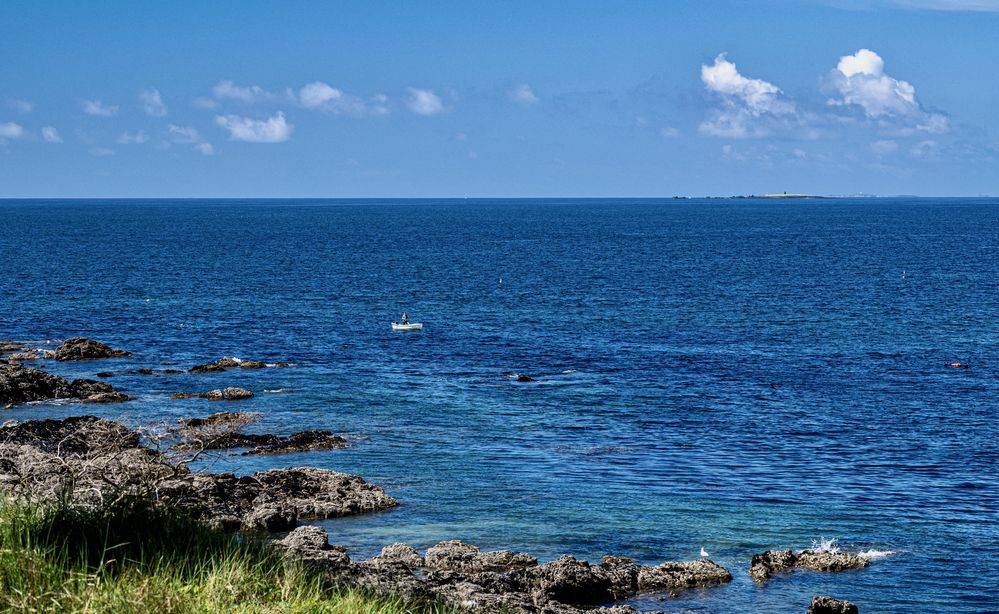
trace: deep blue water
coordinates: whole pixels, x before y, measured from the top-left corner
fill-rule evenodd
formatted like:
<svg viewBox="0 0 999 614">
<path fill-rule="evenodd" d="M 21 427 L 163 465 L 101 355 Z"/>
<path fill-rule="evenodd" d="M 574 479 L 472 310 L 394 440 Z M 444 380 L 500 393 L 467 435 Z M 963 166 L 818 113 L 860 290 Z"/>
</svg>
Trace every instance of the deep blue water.
<svg viewBox="0 0 999 614">
<path fill-rule="evenodd" d="M 231 409 L 262 412 L 259 429 L 277 432 L 321 428 L 362 436 L 348 450 L 213 462 L 213 468 L 249 472 L 272 466 L 315 465 L 363 475 L 404 502 L 393 512 L 325 522 L 333 540 L 361 558 L 396 540 L 421 547 L 456 537 L 487 548 L 511 547 L 549 558 L 565 553 L 595 560 L 605 553 L 628 555 L 646 563 L 697 558 L 701 546 L 736 576 L 731 585 L 636 605 L 676 612 L 801 612 L 816 593 L 857 601 L 863 612 L 981 612 L 999 609 L 999 200 L 882 199 L 809 201 L 125 201 L 0 201 L 0 337 L 39 341 L 86 335 L 136 352 L 130 359 L 50 366 L 53 371 L 75 376 L 147 366 L 187 367 L 225 355 L 295 363 L 295 368 L 165 378 L 120 374 L 109 380 L 141 400 L 107 408 L 32 404 L 5 411 L 2 419 L 94 413 L 137 422 L 155 422 Z M 835 539 L 845 549 L 894 551 L 862 571 L 837 574 L 795 573 L 756 588 L 746 574 L 751 554 L 771 548 L 804 548 L 821 539 Z M 236 406 L 167 399 L 170 392 L 242 385 L 258 395 Z M 420 333 L 394 333 L 388 325 L 404 310 L 426 326 Z M 538 381 L 518 384 L 510 374 L 528 374 Z M 968 370 L 945 367 L 951 360 L 972 364 Z"/>
</svg>

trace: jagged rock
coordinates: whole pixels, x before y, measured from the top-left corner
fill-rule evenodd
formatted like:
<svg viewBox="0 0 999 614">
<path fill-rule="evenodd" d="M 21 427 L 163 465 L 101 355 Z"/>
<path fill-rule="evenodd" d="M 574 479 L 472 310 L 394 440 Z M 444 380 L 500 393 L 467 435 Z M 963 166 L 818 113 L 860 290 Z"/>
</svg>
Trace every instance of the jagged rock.
<svg viewBox="0 0 999 614">
<path fill-rule="evenodd" d="M 204 393 L 181 392 L 172 394 L 170 398 L 175 400 L 180 399 L 201 398 L 213 401 L 230 400 L 243 400 L 254 396 L 252 392 L 243 388 L 235 387 L 227 387 L 223 389 L 214 389 Z"/>
<path fill-rule="evenodd" d="M 242 363 L 237 358 L 225 356 L 215 361 L 214 365 L 224 368 L 232 368 L 237 367 Z"/>
<path fill-rule="evenodd" d="M 610 601 L 613 597 L 611 581 L 600 568 L 570 556 L 565 556 L 529 570 L 528 575 L 532 596 L 537 603 L 552 600 L 567 604 L 594 605 Z"/>
<path fill-rule="evenodd" d="M 252 476 L 261 484 L 262 490 L 273 494 L 275 498 L 283 501 L 289 509 L 294 509 L 300 519 L 325 519 L 384 510 L 397 506 L 398 501 L 386 494 L 380 487 L 367 483 L 363 478 L 330 470 L 306 467 L 274 469 L 257 473 Z"/>
<path fill-rule="evenodd" d="M 474 573 L 486 571 L 507 571 L 537 566 L 537 559 L 530 555 L 523 553 L 516 554 L 508 550 L 488 552 L 481 552 L 478 547 L 463 543 L 457 540 L 450 540 L 438 544 L 428 549 L 425 558 L 425 565 L 430 568 L 468 573 Z"/>
<path fill-rule="evenodd" d="M 32 369 L 9 363 L 0 363 L 0 403 L 18 403 L 43 400 L 77 398 L 84 398 L 103 393 L 115 393 L 115 389 L 108 383 L 84 379 L 77 379 L 70 382 L 63 378 L 38 369 Z"/>
<path fill-rule="evenodd" d="M 858 606 L 848 601 L 836 599 L 828 596 L 815 596 L 805 614 L 859 614 Z"/>
<path fill-rule="evenodd" d="M 130 356 L 131 352 L 111 348 L 104 344 L 92 339 L 78 337 L 65 340 L 63 344 L 56 349 L 53 356 L 57 361 L 87 360 L 114 357 Z"/>
<path fill-rule="evenodd" d="M 279 505 L 269 505 L 265 504 L 253 509 L 245 515 L 242 521 L 242 528 L 252 531 L 257 530 L 271 532 L 289 531 L 295 527 L 297 520 L 296 510 L 283 508 Z"/>
<path fill-rule="evenodd" d="M 640 567 L 629 558 L 613 556 L 604 556 L 599 566 L 611 582 L 612 591 L 616 597 L 632 594 L 638 591 L 638 574 Z"/>
<path fill-rule="evenodd" d="M 869 560 L 852 553 L 822 550 L 805 550 L 798 555 L 795 566 L 824 572 L 836 572 L 848 569 L 859 569 L 869 566 Z"/>
<path fill-rule="evenodd" d="M 346 550 L 341 546 L 330 546 L 326 531 L 318 526 L 301 526 L 293 530 L 283 539 L 275 542 L 278 547 L 296 558 L 304 561 L 314 569 L 318 567 L 325 571 L 343 569 L 349 566 L 351 562 Z"/>
<path fill-rule="evenodd" d="M 140 438 L 138 433 L 116 422 L 91 416 L 69 417 L 61 420 L 36 420 L 8 423 L 0 427 L 0 441 L 5 445 L 24 445 L 33 447 L 45 452 L 55 452 L 90 457 L 95 455 L 115 453 L 127 449 L 139 447 Z"/>
<path fill-rule="evenodd" d="M 407 544 L 398 543 L 383 547 L 380 554 L 369 561 L 379 564 L 401 564 L 411 568 L 421 567 L 424 566 L 424 560 L 416 550 Z"/>
<path fill-rule="evenodd" d="M 199 427 L 228 425 L 229 426 L 246 424 L 254 419 L 255 415 L 239 412 L 219 412 L 210 415 L 204 418 L 196 418 L 182 419 L 178 420 L 179 424 L 190 427 Z M 178 393 L 181 394 L 193 394 L 191 393 Z"/>
<path fill-rule="evenodd" d="M 753 555 L 751 561 L 751 566 L 749 572 L 750 577 L 757 583 L 764 583 L 775 574 L 787 571 L 794 567 L 797 558 L 791 550 L 769 550 L 762 553 Z"/>
<path fill-rule="evenodd" d="M 188 371 L 194 374 L 224 371 L 231 368 L 256 369 L 261 369 L 269 366 L 265 362 L 253 360 L 242 360 L 232 357 L 223 357 L 213 362 L 195 366 Z M 281 367 L 291 366 L 287 363 L 278 363 L 272 366 Z"/>
<path fill-rule="evenodd" d="M 171 395 L 171 400 L 179 400 L 195 398 L 201 398 L 201 393 L 183 392 L 179 392 Z"/>
<path fill-rule="evenodd" d="M 265 440 L 258 443 L 254 448 L 242 454 L 247 455 L 253 455 L 274 454 L 294 452 L 324 450 L 349 447 L 347 440 L 328 431 L 307 431 L 294 433 L 286 437 L 282 437 L 271 435 L 262 436 Z"/>
<path fill-rule="evenodd" d="M 39 357 L 37 351 L 31 350 L 14 353 L 7 357 L 10 361 L 30 361 L 37 360 Z"/>
<path fill-rule="evenodd" d="M 243 369 L 261 369 L 266 367 L 266 363 L 259 361 L 248 360 L 246 361 L 242 361 L 238 366 Z"/>
<path fill-rule="evenodd" d="M 99 404 L 123 402 L 133 400 L 136 398 L 115 390 L 110 392 L 104 392 L 93 394 L 82 399 L 83 403 Z"/>
<path fill-rule="evenodd" d="M 192 374 L 200 374 L 212 372 L 222 372 L 226 370 L 225 368 L 212 363 L 201 365 L 194 366 L 188 371 Z"/>
<path fill-rule="evenodd" d="M 707 559 L 702 559 L 697 561 L 685 562 L 666 562 L 653 567 L 641 567 L 638 572 L 637 585 L 639 591 L 650 592 L 664 592 L 682 588 L 701 587 L 710 586 L 729 582 L 733 579 L 731 573 L 723 567 Z"/>
</svg>

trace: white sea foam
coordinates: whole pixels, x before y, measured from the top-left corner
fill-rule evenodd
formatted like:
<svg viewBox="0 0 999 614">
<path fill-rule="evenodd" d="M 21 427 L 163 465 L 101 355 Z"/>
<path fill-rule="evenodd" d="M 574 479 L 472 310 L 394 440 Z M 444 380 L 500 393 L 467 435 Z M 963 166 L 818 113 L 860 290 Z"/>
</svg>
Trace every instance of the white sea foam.
<svg viewBox="0 0 999 614">
<path fill-rule="evenodd" d="M 292 390 L 291 388 L 279 388 L 275 389 L 265 389 L 264 392 L 269 393 L 281 393 L 288 392 Z"/>
<path fill-rule="evenodd" d="M 829 539 L 821 538 L 817 541 L 813 541 L 811 550 L 815 551 L 835 553 L 840 552 L 840 548 L 836 544 L 837 539 L 833 538 Z"/>
<path fill-rule="evenodd" d="M 857 553 L 857 556 L 864 559 L 871 560 L 879 559 L 898 554 L 898 552 L 894 550 L 886 550 L 870 549 Z"/>
<path fill-rule="evenodd" d="M 573 369 L 567 369 L 560 372 L 563 374 L 573 374 L 577 372 L 577 370 Z"/>
</svg>

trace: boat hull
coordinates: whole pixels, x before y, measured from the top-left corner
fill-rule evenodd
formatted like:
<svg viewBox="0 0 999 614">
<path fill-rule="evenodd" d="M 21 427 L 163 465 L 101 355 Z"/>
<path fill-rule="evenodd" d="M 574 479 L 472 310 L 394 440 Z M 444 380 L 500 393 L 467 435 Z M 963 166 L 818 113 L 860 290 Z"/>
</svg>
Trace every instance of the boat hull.
<svg viewBox="0 0 999 614">
<path fill-rule="evenodd" d="M 404 330 L 402 331 L 411 330 L 422 330 L 422 323 L 414 323 L 404 324 L 393 322 L 391 325 L 393 330 Z"/>
</svg>

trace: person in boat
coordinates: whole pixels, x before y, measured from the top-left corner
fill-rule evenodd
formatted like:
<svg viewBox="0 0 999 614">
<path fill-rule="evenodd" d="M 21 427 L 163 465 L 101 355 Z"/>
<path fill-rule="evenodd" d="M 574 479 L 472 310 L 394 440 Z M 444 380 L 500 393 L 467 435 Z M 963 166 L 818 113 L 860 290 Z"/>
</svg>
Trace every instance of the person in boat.
<svg viewBox="0 0 999 614">
<path fill-rule="evenodd" d="M 401 323 L 406 326 L 409 322 L 408 321 L 408 317 L 406 312 L 403 312 L 401 319 Z"/>
</svg>

